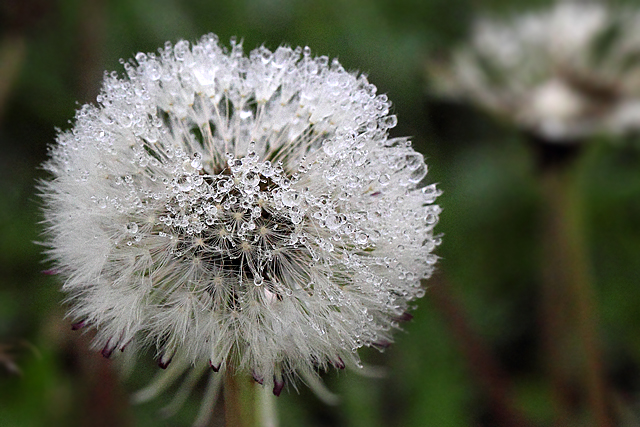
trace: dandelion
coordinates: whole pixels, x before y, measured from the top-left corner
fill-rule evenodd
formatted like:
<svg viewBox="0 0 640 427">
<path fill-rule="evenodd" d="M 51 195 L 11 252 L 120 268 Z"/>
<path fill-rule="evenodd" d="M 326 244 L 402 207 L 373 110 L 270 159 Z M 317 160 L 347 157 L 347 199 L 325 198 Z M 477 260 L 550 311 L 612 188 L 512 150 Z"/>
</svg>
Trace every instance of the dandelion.
<svg viewBox="0 0 640 427">
<path fill-rule="evenodd" d="M 541 193 L 540 255 L 541 275 L 540 285 L 542 340 L 553 399 L 557 403 L 554 425 L 576 424 L 572 415 L 576 407 L 588 408 L 588 415 L 580 412 L 579 418 L 590 419 L 594 425 L 611 425 L 607 399 L 608 387 L 598 339 L 597 303 L 594 299 L 589 266 L 589 252 L 583 228 L 584 172 L 578 165 L 588 139 L 597 134 L 619 135 L 640 130 L 640 13 L 629 9 L 614 9 L 595 2 L 560 1 L 549 10 L 526 14 L 505 22 L 484 18 L 477 22 L 470 42 L 456 52 L 451 64 L 433 63 L 427 65 L 436 89 L 447 95 L 461 97 L 518 126 L 534 150 Z M 569 377 L 576 377 L 574 388 L 584 390 L 583 402 L 577 402 L 567 393 Z M 570 314 L 562 311 L 573 306 Z"/>
<path fill-rule="evenodd" d="M 287 379 L 299 376 L 313 384 L 319 369 L 361 366 L 357 352 L 362 346 L 385 348 L 392 340 L 392 332 L 407 315 L 411 301 L 424 295 L 421 280 L 431 276 L 437 257 L 432 253 L 440 239 L 433 231 L 441 209 L 433 202 L 441 192 L 433 185 L 424 185 L 427 169 L 422 155 L 414 150 L 407 138 L 388 138 L 388 130 L 397 124 L 389 103 L 364 76 L 345 71 L 337 60 L 311 56 L 309 48 L 258 48 L 245 55 L 241 44 L 232 39 L 230 48 L 223 47 L 212 34 L 191 45 L 186 41 L 166 45 L 155 53 L 138 53 L 133 60 L 123 63 L 127 75 L 107 74 L 96 105 L 83 105 L 77 112 L 73 129 L 60 133 L 44 166 L 54 178 L 41 183 L 49 255 L 64 283 L 76 328 L 87 325 L 96 329 L 95 345 L 106 358 L 130 345 L 132 349 L 155 347 L 159 364 L 167 374 L 140 397 L 154 394 L 194 365 L 194 371 L 227 370 L 247 374 L 279 395 Z M 210 390 L 216 390 L 220 380 L 212 380 Z M 193 384 L 200 372 L 184 380 Z"/>
<path fill-rule="evenodd" d="M 450 96 L 466 98 L 493 113 L 515 123 L 550 142 L 565 142 L 583 138 L 595 133 L 622 133 L 639 129 L 640 119 L 640 81 L 638 77 L 640 46 L 640 15 L 634 11 L 612 9 L 595 2 L 580 3 L 569 1 L 559 3 L 549 10 L 525 14 L 504 22 L 486 18 L 478 19 L 469 43 L 456 52 L 450 64 L 431 62 L 427 67 L 436 90 Z"/>
</svg>

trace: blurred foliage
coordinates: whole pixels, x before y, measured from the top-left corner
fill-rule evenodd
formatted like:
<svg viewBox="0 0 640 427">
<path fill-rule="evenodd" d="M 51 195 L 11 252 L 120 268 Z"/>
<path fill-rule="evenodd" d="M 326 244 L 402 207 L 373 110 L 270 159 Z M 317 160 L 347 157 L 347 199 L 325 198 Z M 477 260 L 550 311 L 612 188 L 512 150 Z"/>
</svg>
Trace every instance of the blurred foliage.
<svg viewBox="0 0 640 427">
<path fill-rule="evenodd" d="M 67 129 L 78 104 L 95 100 L 103 70 L 123 70 L 117 61 L 183 38 L 193 40 L 210 31 L 225 41 L 234 36 L 244 39 L 245 51 L 261 44 L 273 49 L 281 44 L 309 45 L 315 53 L 338 58 L 347 69 L 360 70 L 392 100 L 400 122 L 392 135 L 410 135 L 416 148 L 425 153 L 430 169 L 429 178 L 445 191 L 439 202 L 445 208 L 438 228 L 444 235 L 439 273 L 430 286 L 447 288 L 464 314 L 472 331 L 485 342 L 513 386 L 513 400 L 535 425 L 550 425 L 552 413 L 549 391 L 540 357 L 538 292 L 540 192 L 532 154 L 517 131 L 465 106 L 444 103 L 428 97 L 423 69 L 426 57 L 440 54 L 463 39 L 474 16 L 479 12 L 508 13 L 549 1 L 509 0 L 346 0 L 331 2 L 300 0 L 50 0 L 3 0 L 0 4 L 0 89 L 0 140 L 0 356 L 11 357 L 21 372 L 13 375 L 0 357 L 0 426 L 189 425 L 197 410 L 199 399 L 195 395 L 179 415 L 166 421 L 158 414 L 167 396 L 145 405 L 128 406 L 126 394 L 146 384 L 156 368 L 144 365 L 122 385 L 110 370 L 110 364 L 88 349 L 89 336 L 70 332 L 56 278 L 39 273 L 47 268 L 37 244 L 40 227 L 36 181 L 44 176 L 38 166 L 46 157 L 47 145 L 54 141 L 56 128 Z M 428 292 L 394 346 L 385 352 L 363 351 L 366 362 L 386 369 L 384 378 L 369 378 L 350 371 L 327 373 L 325 381 L 343 400 L 338 407 L 326 407 L 304 386 L 292 387 L 278 399 L 281 426 L 496 426 L 489 398 L 476 378 L 478 369 L 465 355 L 464 348 Z M 640 265 L 640 152 L 637 139 L 592 141 L 580 163 L 579 179 L 584 188 L 590 267 L 595 278 L 601 343 L 611 392 L 611 406 L 635 426 L 640 394 L 640 287 L 637 282 Z"/>
</svg>

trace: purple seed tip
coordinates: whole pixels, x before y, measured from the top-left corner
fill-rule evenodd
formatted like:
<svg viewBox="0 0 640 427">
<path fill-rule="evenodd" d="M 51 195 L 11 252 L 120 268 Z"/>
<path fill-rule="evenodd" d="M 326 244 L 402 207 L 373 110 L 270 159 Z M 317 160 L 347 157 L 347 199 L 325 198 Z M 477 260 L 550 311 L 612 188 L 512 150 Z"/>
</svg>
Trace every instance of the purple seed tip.
<svg viewBox="0 0 640 427">
<path fill-rule="evenodd" d="M 254 371 L 252 374 L 254 381 L 261 385 L 263 385 L 264 380 L 263 379 L 260 375 L 259 377 Z"/>
<path fill-rule="evenodd" d="M 129 340 L 120 347 L 120 351 L 123 352 L 131 341 L 132 340 Z"/>
<path fill-rule="evenodd" d="M 162 356 L 158 361 L 158 366 L 162 369 L 166 369 L 169 365 L 172 359 L 170 358 L 167 360 L 165 361 Z"/>
<path fill-rule="evenodd" d="M 274 377 L 274 381 L 273 394 L 276 396 L 280 396 L 281 393 L 284 387 L 284 381 L 282 380 L 278 380 L 278 379 Z"/>
<path fill-rule="evenodd" d="M 342 357 L 338 357 L 338 360 L 333 362 L 333 364 L 336 368 L 341 369 L 345 369 L 345 365 L 346 366 L 344 362 L 341 358 Z"/>
<path fill-rule="evenodd" d="M 49 269 L 45 270 L 42 270 L 41 273 L 47 275 L 54 275 L 58 274 L 58 270 L 54 269 Z"/>
<path fill-rule="evenodd" d="M 109 359 L 114 350 L 115 347 L 110 345 L 110 342 L 108 342 L 102 350 L 101 352 L 102 356 L 108 359 Z"/>
<path fill-rule="evenodd" d="M 413 315 L 407 312 L 406 312 L 401 315 L 395 318 L 399 322 L 407 322 L 412 320 L 413 319 Z"/>
<path fill-rule="evenodd" d="M 218 363 L 216 366 L 210 359 L 209 364 L 211 368 L 214 372 L 219 372 L 221 365 L 221 363 Z"/>
<path fill-rule="evenodd" d="M 85 320 L 84 320 L 77 322 L 73 324 L 72 324 L 71 328 L 73 331 L 81 329 L 86 325 Z"/>
</svg>

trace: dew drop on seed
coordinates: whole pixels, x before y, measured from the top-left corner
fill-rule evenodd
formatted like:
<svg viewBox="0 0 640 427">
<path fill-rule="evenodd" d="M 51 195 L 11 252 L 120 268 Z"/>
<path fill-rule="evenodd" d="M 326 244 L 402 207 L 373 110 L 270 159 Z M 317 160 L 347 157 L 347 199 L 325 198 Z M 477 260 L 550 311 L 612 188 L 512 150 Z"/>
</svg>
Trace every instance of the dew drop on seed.
<svg viewBox="0 0 640 427">
<path fill-rule="evenodd" d="M 367 243 L 369 238 L 368 237 L 366 234 L 361 232 L 356 235 L 356 242 L 361 245 L 363 245 Z"/>
<path fill-rule="evenodd" d="M 193 158 L 190 163 L 192 168 L 198 170 L 202 169 L 202 155 L 199 153 L 195 153 L 193 156 Z"/>
<path fill-rule="evenodd" d="M 384 174 L 379 177 L 378 181 L 381 185 L 385 185 L 389 184 L 390 180 L 391 180 L 389 174 Z"/>
</svg>

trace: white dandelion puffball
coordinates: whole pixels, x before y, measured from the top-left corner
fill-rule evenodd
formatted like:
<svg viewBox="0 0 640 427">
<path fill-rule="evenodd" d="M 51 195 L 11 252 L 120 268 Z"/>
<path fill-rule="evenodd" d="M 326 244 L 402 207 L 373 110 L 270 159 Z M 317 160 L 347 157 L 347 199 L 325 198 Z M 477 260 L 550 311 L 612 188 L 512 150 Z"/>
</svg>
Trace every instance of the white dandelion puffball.
<svg viewBox="0 0 640 427">
<path fill-rule="evenodd" d="M 193 363 L 209 362 L 214 371 L 229 365 L 281 390 L 283 375 L 312 374 L 319 369 L 359 365 L 357 349 L 364 346 L 384 347 L 391 342 L 391 333 L 405 317 L 411 301 L 424 295 L 421 279 L 431 276 L 437 257 L 432 253 L 440 240 L 433 230 L 441 209 L 433 202 L 441 192 L 433 185 L 423 185 L 428 166 L 406 138 L 388 138 L 388 130 L 396 125 L 396 117 L 389 114 L 390 102 L 363 76 L 345 71 L 337 60 L 311 56 L 308 48 L 255 49 L 246 56 L 233 38 L 229 49 L 220 45 L 215 35 L 207 35 L 195 44 L 182 41 L 123 63 L 127 75 L 107 74 L 96 105 L 84 105 L 77 112 L 73 129 L 60 133 L 44 167 L 54 177 L 42 183 L 48 252 L 69 296 L 71 318 L 98 331 L 94 342 L 106 357 L 133 342 L 156 349 L 159 364 L 165 368 L 176 354 Z"/>
<path fill-rule="evenodd" d="M 436 62 L 428 64 L 428 71 L 433 80 L 435 89 L 447 94 L 467 99 L 490 111 L 508 119 L 549 141 L 567 141 L 597 133 L 622 133 L 640 130 L 640 12 L 631 10 L 614 8 L 595 2 L 560 1 L 550 9 L 521 15 L 507 21 L 485 18 L 477 20 L 470 42 L 455 52 L 452 62 L 444 66 Z"/>
</svg>

